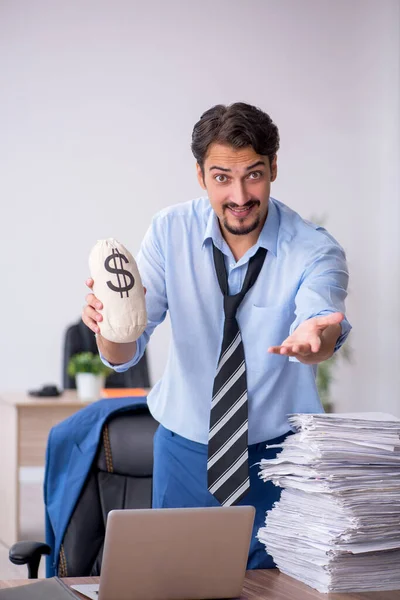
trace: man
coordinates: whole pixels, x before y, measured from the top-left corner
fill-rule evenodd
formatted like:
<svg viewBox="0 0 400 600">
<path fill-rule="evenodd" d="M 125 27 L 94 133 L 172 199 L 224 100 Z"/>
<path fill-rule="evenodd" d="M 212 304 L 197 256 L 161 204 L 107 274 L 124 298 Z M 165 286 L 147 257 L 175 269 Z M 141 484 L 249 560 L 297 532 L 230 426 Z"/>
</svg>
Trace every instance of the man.
<svg viewBox="0 0 400 600">
<path fill-rule="evenodd" d="M 286 415 L 296 412 L 322 412 L 315 382 L 316 364 L 330 357 L 346 338 L 351 327 L 343 315 L 348 278 L 344 251 L 326 231 L 303 220 L 297 213 L 270 197 L 270 187 L 277 175 L 278 129 L 269 116 L 253 106 L 237 103 L 227 107 L 218 105 L 205 112 L 193 129 L 192 150 L 197 162 L 197 177 L 208 196 L 163 210 L 155 216 L 142 244 L 137 261 L 147 295 L 148 327 L 136 343 L 114 344 L 97 335 L 98 346 L 104 361 L 120 372 L 137 363 L 154 329 L 170 311 L 172 338 L 165 374 L 148 395 L 148 406 L 160 425 L 154 440 L 153 507 L 165 507 L 249 504 L 256 506 L 256 517 L 247 568 L 267 568 L 275 565 L 256 538 L 257 530 L 264 524 L 265 513 L 279 497 L 279 489 L 259 480 L 257 463 L 263 458 L 274 458 L 276 449 L 266 449 L 267 444 L 280 443 L 290 431 Z M 89 293 L 82 320 L 98 335 L 102 307 L 101 300 Z"/>
</svg>

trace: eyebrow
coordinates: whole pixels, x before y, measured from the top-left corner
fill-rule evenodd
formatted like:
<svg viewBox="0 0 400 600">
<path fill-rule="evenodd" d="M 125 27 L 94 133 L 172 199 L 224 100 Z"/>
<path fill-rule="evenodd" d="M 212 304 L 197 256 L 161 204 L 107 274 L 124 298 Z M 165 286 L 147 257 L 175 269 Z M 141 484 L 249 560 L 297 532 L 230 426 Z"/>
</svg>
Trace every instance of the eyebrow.
<svg viewBox="0 0 400 600">
<path fill-rule="evenodd" d="M 259 160 L 246 168 L 246 171 L 249 171 L 253 169 L 258 166 L 265 166 L 265 165 L 264 161 L 260 160 Z M 209 168 L 209 171 L 216 170 L 220 170 L 224 172 L 231 172 L 231 169 L 222 167 L 215 165 L 214 165 Z"/>
</svg>

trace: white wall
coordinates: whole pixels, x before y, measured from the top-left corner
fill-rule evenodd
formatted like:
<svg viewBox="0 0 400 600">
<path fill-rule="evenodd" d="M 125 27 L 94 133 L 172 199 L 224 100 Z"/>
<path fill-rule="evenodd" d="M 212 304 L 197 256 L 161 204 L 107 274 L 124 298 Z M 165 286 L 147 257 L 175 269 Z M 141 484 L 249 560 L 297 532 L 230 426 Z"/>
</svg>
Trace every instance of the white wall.
<svg viewBox="0 0 400 600">
<path fill-rule="evenodd" d="M 400 413 L 399 293 L 400 289 L 399 140 L 399 2 L 395 0 L 287 0 L 150 2 L 89 0 L 64 2 L 3 0 L 0 4 L 0 108 L 1 302 L 0 389 L 25 389 L 61 379 L 61 350 L 64 327 L 79 317 L 84 302 L 88 252 L 97 239 L 110 236 L 120 239 L 135 253 L 153 214 L 164 206 L 200 195 L 190 149 L 191 129 L 202 112 L 215 103 L 241 101 L 257 104 L 272 115 L 281 130 L 280 173 L 272 193 L 306 217 L 326 215 L 328 228 L 346 248 L 352 276 L 348 312 L 354 327 L 351 343 L 356 364 L 339 368 L 335 394 L 340 408 L 378 408 Z M 169 330 L 166 323 L 156 333 L 149 349 L 153 379 L 161 376 L 168 348 Z"/>
</svg>

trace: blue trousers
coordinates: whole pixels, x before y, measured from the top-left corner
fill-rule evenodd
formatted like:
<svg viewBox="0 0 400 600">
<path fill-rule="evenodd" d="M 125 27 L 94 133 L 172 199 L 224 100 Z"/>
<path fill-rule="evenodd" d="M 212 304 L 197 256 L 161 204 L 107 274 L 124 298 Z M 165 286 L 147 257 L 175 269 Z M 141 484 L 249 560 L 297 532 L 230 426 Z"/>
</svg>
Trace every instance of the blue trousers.
<svg viewBox="0 0 400 600">
<path fill-rule="evenodd" d="M 174 433 L 160 425 L 154 437 L 153 498 L 153 508 L 204 507 L 221 505 L 207 489 L 207 445 L 194 442 Z M 258 477 L 259 467 L 258 463 L 263 458 L 270 459 L 275 457 L 279 449 L 266 449 L 266 444 L 281 443 L 285 438 L 287 434 L 279 438 L 249 446 L 250 490 L 238 504 L 243 505 L 251 505 L 255 507 L 256 512 L 248 560 L 247 569 L 263 569 L 276 567 L 271 556 L 265 551 L 265 546 L 255 538 L 259 528 L 265 525 L 265 514 L 280 497 L 281 489 L 270 482 L 264 482 Z"/>
</svg>

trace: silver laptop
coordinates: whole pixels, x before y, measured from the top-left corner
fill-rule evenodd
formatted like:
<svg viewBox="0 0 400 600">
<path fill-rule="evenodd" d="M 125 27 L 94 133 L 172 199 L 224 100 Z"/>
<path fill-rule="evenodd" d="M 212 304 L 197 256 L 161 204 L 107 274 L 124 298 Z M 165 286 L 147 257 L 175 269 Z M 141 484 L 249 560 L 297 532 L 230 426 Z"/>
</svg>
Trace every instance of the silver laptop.
<svg viewBox="0 0 400 600">
<path fill-rule="evenodd" d="M 234 598 L 241 595 L 245 574 L 255 512 L 254 507 L 248 506 L 226 507 L 155 509 L 113 510 L 108 514 L 100 581 L 99 585 L 74 585 L 74 589 L 94 600 L 184 600 Z"/>
</svg>

